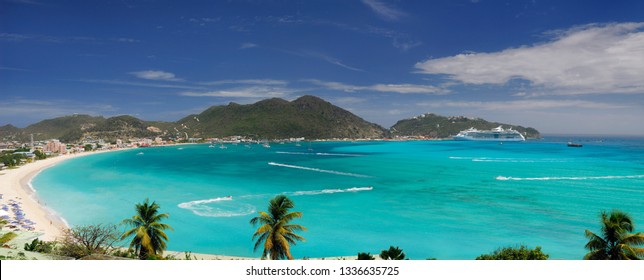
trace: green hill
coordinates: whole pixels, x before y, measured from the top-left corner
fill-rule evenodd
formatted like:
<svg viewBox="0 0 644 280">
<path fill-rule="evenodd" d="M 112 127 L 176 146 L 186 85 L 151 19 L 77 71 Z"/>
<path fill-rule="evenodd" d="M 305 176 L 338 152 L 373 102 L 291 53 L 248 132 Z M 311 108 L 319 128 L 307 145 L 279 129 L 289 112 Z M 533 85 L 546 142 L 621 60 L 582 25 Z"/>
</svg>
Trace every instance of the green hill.
<svg viewBox="0 0 644 280">
<path fill-rule="evenodd" d="M 530 138 L 540 138 L 540 132 L 533 128 L 495 122 L 491 122 L 478 118 L 454 117 L 448 117 L 431 114 L 425 114 L 420 116 L 399 121 L 391 128 L 392 135 L 397 136 L 425 136 L 441 138 L 446 138 L 458 134 L 459 132 L 473 127 L 477 129 L 484 130 L 491 129 L 500 126 L 507 128 L 512 128 L 520 132 Z"/>
<path fill-rule="evenodd" d="M 264 100 L 248 105 L 241 105 L 234 103 L 224 106 L 214 106 L 197 115 L 191 115 L 177 122 L 179 130 L 184 129 L 190 131 L 194 137 L 220 137 L 237 135 L 242 136 L 248 136 L 259 139 L 267 139 L 301 137 L 312 139 L 345 138 L 380 138 L 386 135 L 386 130 L 378 125 L 368 122 L 341 108 L 314 96 L 303 96 L 292 102 L 277 98 Z"/>
</svg>

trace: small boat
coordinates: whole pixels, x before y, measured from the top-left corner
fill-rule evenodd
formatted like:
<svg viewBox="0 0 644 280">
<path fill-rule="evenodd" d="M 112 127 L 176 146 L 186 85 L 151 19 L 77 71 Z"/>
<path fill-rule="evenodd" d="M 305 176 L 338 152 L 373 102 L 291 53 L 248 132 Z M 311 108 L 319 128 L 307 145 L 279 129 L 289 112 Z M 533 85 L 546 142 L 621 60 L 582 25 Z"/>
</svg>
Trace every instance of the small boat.
<svg viewBox="0 0 644 280">
<path fill-rule="evenodd" d="M 569 147 L 583 147 L 583 145 L 578 143 L 568 142 L 567 145 Z"/>
</svg>

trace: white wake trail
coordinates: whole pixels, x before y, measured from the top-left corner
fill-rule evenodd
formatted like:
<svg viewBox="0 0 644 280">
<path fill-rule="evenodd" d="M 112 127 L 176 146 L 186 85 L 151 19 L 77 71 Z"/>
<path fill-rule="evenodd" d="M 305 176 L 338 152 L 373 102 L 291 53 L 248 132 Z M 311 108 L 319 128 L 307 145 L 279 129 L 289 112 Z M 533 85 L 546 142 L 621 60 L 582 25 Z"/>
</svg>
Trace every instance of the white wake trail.
<svg viewBox="0 0 644 280">
<path fill-rule="evenodd" d="M 366 178 L 372 178 L 372 176 L 365 175 L 352 173 L 344 172 L 314 168 L 301 166 L 284 164 L 281 163 L 269 162 L 269 165 L 282 167 L 298 169 L 312 171 L 331 174 L 347 176 Z"/>
</svg>

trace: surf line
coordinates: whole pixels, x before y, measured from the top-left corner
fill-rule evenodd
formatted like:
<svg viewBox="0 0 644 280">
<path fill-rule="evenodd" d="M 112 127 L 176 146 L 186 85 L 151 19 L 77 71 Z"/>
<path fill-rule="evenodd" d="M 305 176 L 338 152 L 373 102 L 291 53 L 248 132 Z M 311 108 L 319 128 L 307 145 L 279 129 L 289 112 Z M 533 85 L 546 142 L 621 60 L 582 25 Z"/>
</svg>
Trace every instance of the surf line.
<svg viewBox="0 0 644 280">
<path fill-rule="evenodd" d="M 284 164 L 272 162 L 268 162 L 269 165 L 282 167 L 298 169 L 312 171 L 326 173 L 340 175 L 356 177 L 367 178 L 372 178 L 372 176 L 370 176 L 359 174 L 343 172 L 330 170 L 327 170 L 315 168 L 300 166 Z"/>
<path fill-rule="evenodd" d="M 583 177 L 546 177 L 524 178 L 517 178 L 513 177 L 497 176 L 495 180 L 506 181 L 510 180 L 519 181 L 535 181 L 558 180 L 586 180 L 609 179 L 633 179 L 644 178 L 644 175 L 625 175 L 623 176 L 605 176 Z"/>
</svg>

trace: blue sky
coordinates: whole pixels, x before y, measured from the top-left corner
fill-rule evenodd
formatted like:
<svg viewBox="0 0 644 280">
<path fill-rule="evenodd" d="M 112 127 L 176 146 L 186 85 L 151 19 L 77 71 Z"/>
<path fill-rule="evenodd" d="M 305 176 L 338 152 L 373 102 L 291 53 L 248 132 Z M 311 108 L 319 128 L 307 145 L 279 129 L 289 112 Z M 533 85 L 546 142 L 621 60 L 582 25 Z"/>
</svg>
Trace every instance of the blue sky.
<svg viewBox="0 0 644 280">
<path fill-rule="evenodd" d="M 86 1 L 0 0 L 0 125 L 9 123 L 22 127 L 43 119 L 78 113 L 108 116 L 127 114 L 147 120 L 173 121 L 211 106 L 234 102 L 246 104 L 273 97 L 291 100 L 306 94 L 319 96 L 370 121 L 389 127 L 399 120 L 429 112 L 445 115 L 460 115 L 535 127 L 544 133 L 585 134 L 644 134 L 644 1 L 493 1 L 489 0 L 401 1 L 389 0 L 303 1 Z"/>
</svg>

